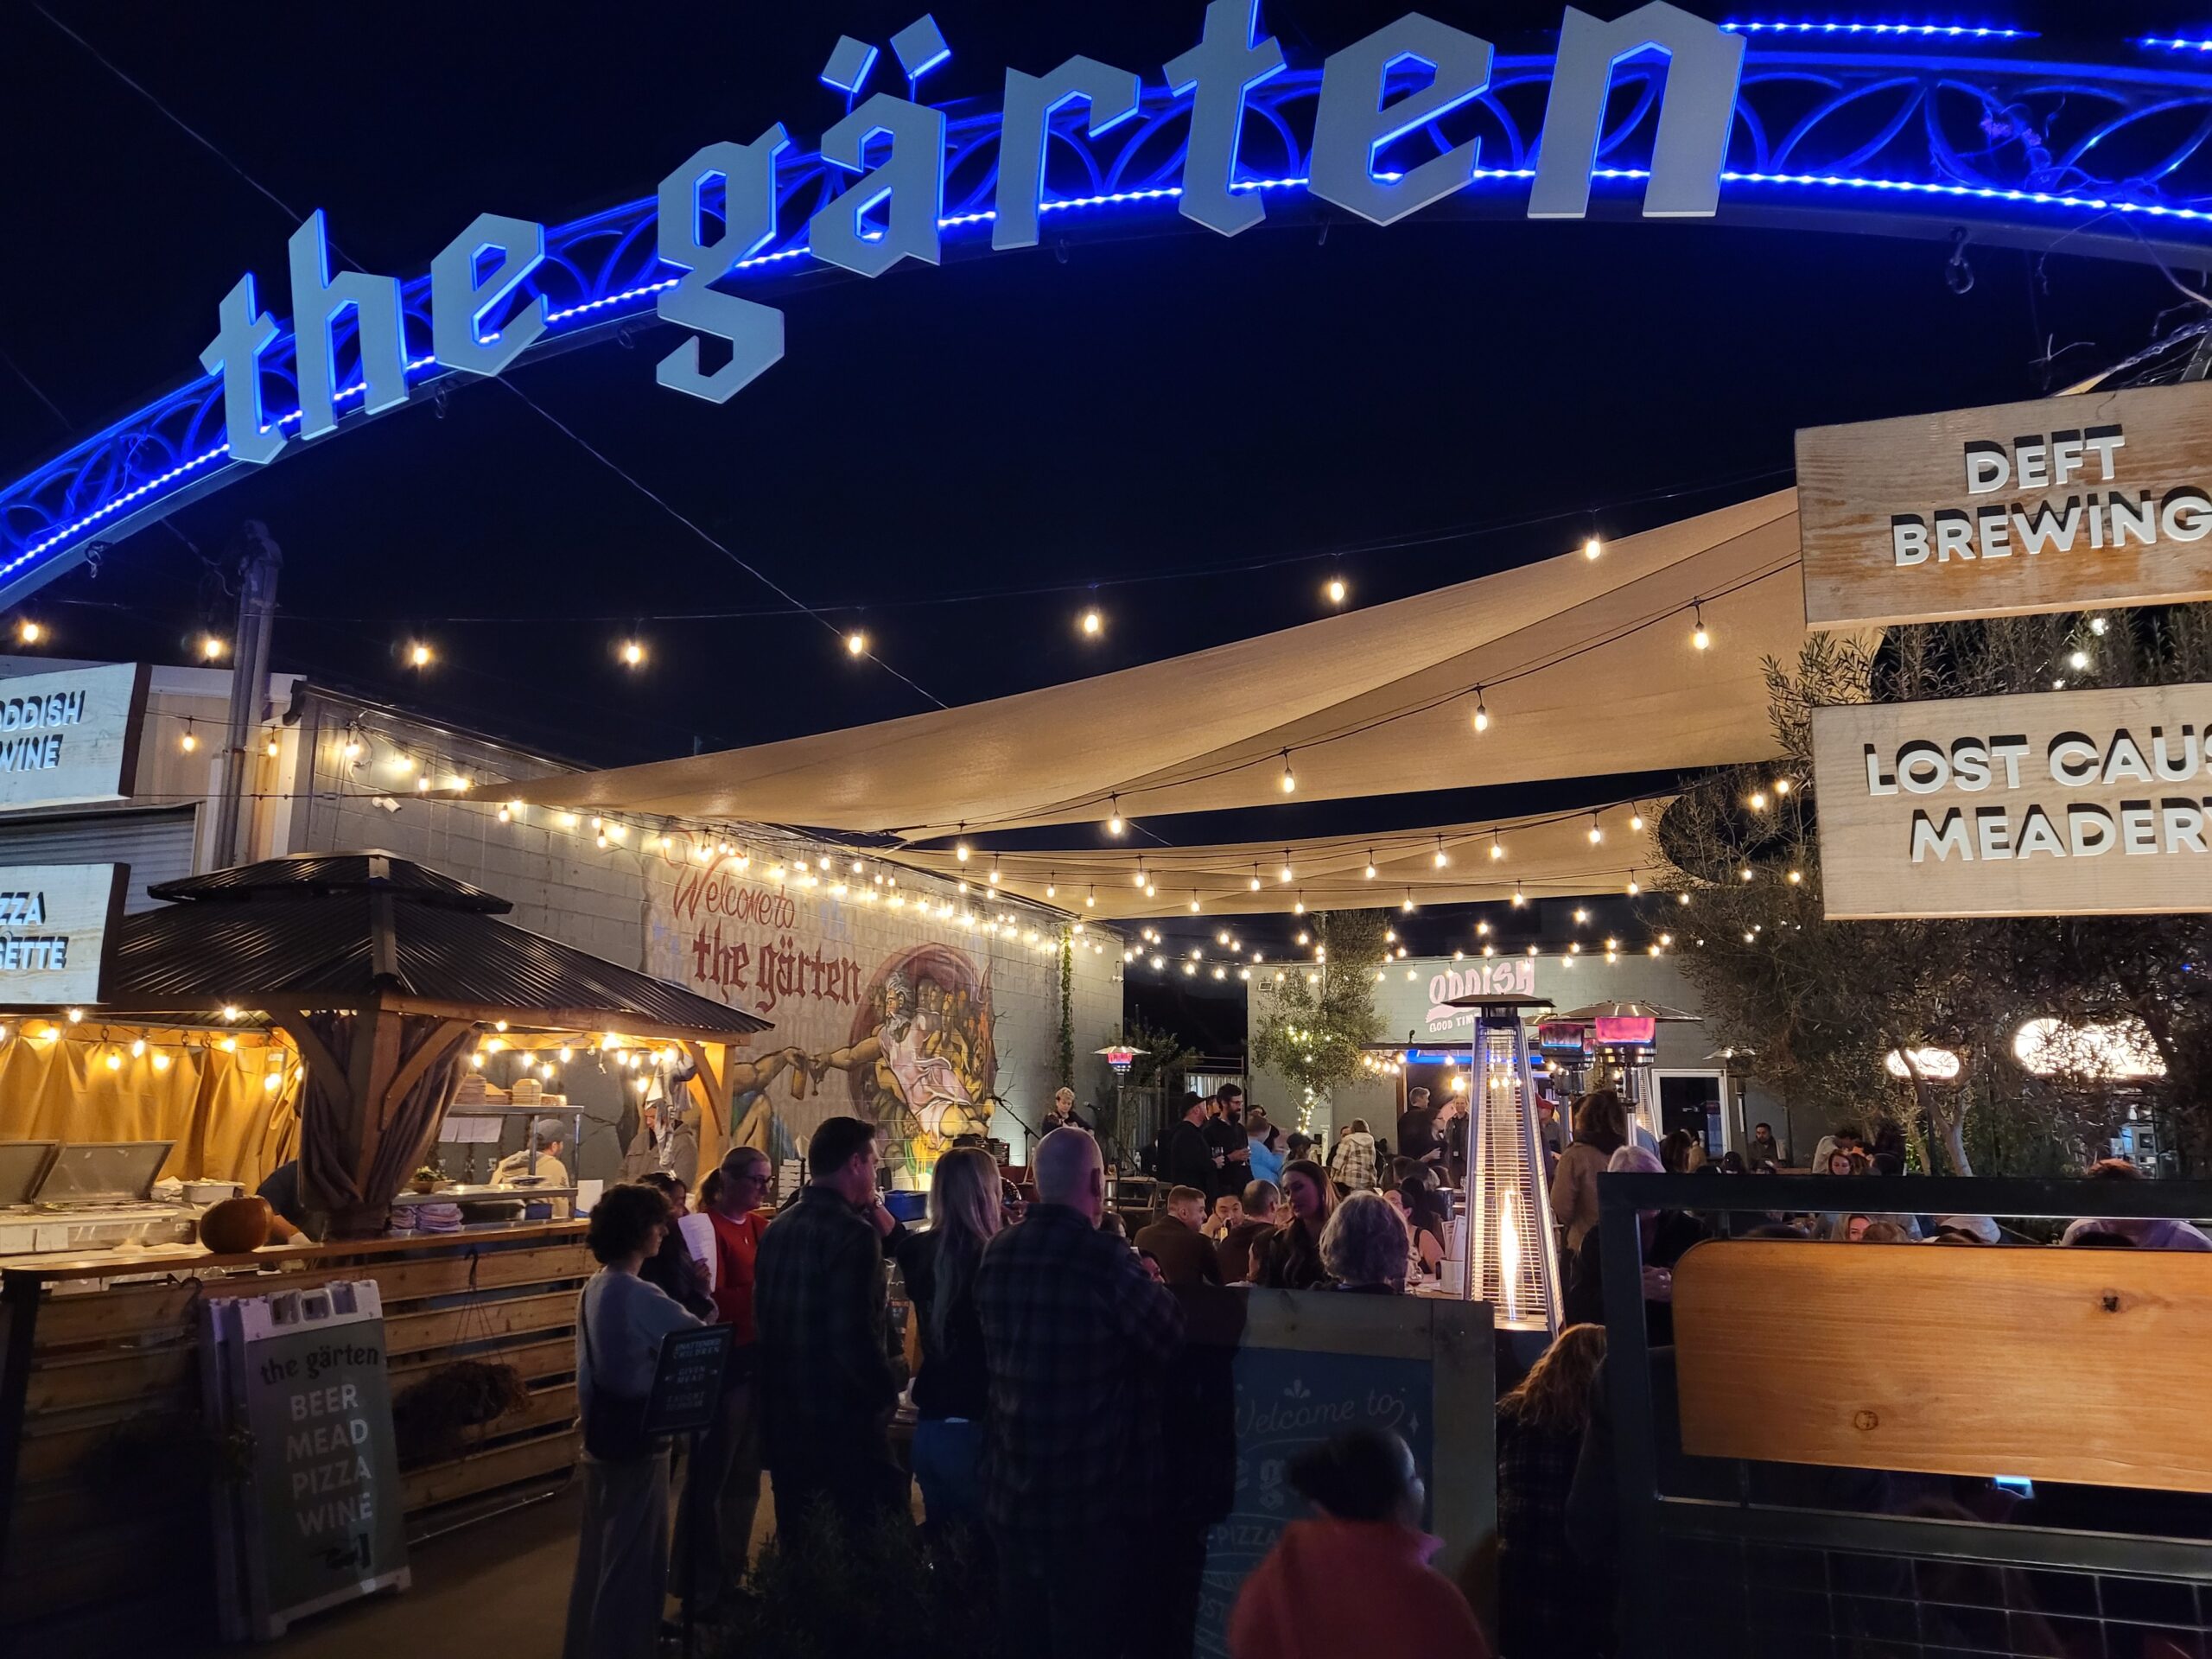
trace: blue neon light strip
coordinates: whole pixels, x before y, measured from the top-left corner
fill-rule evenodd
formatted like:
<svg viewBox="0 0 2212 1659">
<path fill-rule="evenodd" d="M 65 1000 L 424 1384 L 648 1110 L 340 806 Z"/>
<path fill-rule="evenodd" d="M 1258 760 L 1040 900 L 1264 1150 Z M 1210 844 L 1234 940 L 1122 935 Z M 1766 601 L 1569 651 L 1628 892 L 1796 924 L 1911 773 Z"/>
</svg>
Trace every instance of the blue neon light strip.
<svg viewBox="0 0 2212 1659">
<path fill-rule="evenodd" d="M 1748 34 L 1791 34 L 1828 36 L 1914 37 L 1960 41 L 1980 39 L 2014 40 L 2039 38 L 2035 32 L 2006 27 L 1904 22 L 1783 21 L 1728 21 L 1719 24 L 1723 29 Z"/>
<path fill-rule="evenodd" d="M 1759 188 L 1870 191 L 1927 198 L 1961 199 L 2134 215 L 2212 224 L 2212 211 L 2083 194 L 1821 174 L 1777 174 L 1728 170 L 1722 173 L 1723 183 Z M 0 566 L 1 577 L 228 453 L 226 442 L 178 464 L 52 532 Z M 641 302 L 677 284 L 674 277 L 629 288 L 587 302 L 548 311 L 549 327 L 581 316 L 590 316 L 594 323 L 650 309 Z M 1070 213 L 1177 199 L 1182 190 L 1172 186 L 1043 201 L 1039 213 Z M 741 261 L 736 270 L 754 270 L 810 257 L 803 243 Z M 1473 169 L 1473 184 L 1532 181 L 1535 168 L 1478 168 Z M 1305 176 L 1237 181 L 1236 190 L 1274 191 L 1303 188 L 1309 181 Z M 940 226 L 949 232 L 987 225 L 995 219 L 995 211 L 982 210 L 940 219 Z M 1638 181 L 1649 177 L 1646 168 L 1598 168 L 1592 175 L 1599 181 Z M 422 372 L 436 367 L 435 357 L 420 357 L 407 363 L 411 385 L 437 377 Z M 365 385 L 356 383 L 334 395 L 339 404 L 363 396 Z M 278 426 L 295 426 L 302 417 L 297 411 L 279 417 Z"/>
<path fill-rule="evenodd" d="M 2194 228 L 2212 225 L 2212 188 L 2177 171 L 2182 161 L 2212 161 L 2212 143 L 2190 143 L 2129 177 L 2094 178 L 2082 168 L 2082 144 L 2037 175 L 2058 188 L 2036 188 L 1994 176 L 1986 155 L 1853 155 L 1833 162 L 1764 134 L 1783 129 L 1751 121 L 1744 148 L 1761 159 L 1721 174 L 1725 201 L 1755 203 L 1790 193 L 1829 198 L 1869 192 L 1902 202 L 1986 204 L 1990 216 L 2030 225 L 2044 211 L 2089 240 L 2124 241 L 2114 223 L 2163 221 Z M 34 580 L 30 567 L 96 530 L 217 477 L 231 478 L 213 377 L 200 377 L 0 491 L 0 584 Z M 676 283 L 652 256 L 650 199 L 551 230 L 555 247 L 586 250 L 569 270 L 578 280 L 542 297 L 550 329 L 567 334 L 652 314 L 656 297 Z M 1801 61 L 1829 40 L 1840 48 L 1876 39 L 1973 43 L 2035 38 L 2031 32 L 1999 24 L 1758 19 L 1726 24 L 1746 35 L 1799 48 L 1770 82 L 1796 91 Z M 1172 153 L 1162 158 L 1150 136 L 1175 114 L 1165 103 L 1142 125 L 1152 153 L 1088 153 L 1092 190 L 1040 202 L 1040 214 L 1086 216 L 1173 203 L 1181 196 Z M 2158 85 L 2136 73 L 2109 89 L 2147 120 L 2181 100 L 2212 109 L 2212 87 L 2192 62 Z M 1285 129 L 1274 159 L 1253 163 L 1281 173 L 1239 181 L 1240 190 L 1291 194 L 1306 188 L 1301 140 Z M 971 235 L 994 222 L 988 170 L 939 223 L 948 235 Z M 785 243 L 745 259 L 739 269 L 774 274 L 812 263 L 802 226 Z M 1497 104 L 1487 117 L 1507 125 L 1503 142 L 1484 149 L 1501 162 L 1532 159 L 1534 132 L 1516 130 L 1508 106 Z M 1533 166 L 1497 165 L 1474 168 L 1470 188 L 1503 194 L 1534 179 Z M 1962 59 L 1921 72 L 1923 97 L 1939 77 L 2005 74 L 2000 59 Z M 955 124 L 954 143 L 976 156 L 995 139 L 995 115 L 986 112 Z M 1543 79 L 1548 60 L 1500 60 L 1499 89 Z M 2134 44 L 2172 54 L 2212 54 L 2212 38 L 2145 37 Z M 1871 73 L 1855 51 L 1837 51 L 1838 99 L 1859 96 L 1849 79 Z M 1319 74 L 1310 69 L 1282 76 L 1278 99 L 1308 97 Z M 450 372 L 426 355 L 407 364 L 410 391 Z M 1593 169 L 1596 181 L 1631 184 L 1649 179 L 1647 168 L 1617 165 Z M 409 330 L 422 329 L 423 277 L 410 282 Z M 1747 122 L 1756 112 L 1760 81 L 1754 76 L 1742 92 Z M 353 409 L 365 389 L 354 384 L 337 394 L 340 410 Z M 149 443 L 145 465 L 160 470 L 134 478 L 133 451 Z M 2071 73 L 2094 87 L 2099 70 L 2084 65 Z M 272 416 L 281 428 L 296 427 L 299 414 Z M 2014 96 L 1992 81 L 1988 96 Z"/>
</svg>

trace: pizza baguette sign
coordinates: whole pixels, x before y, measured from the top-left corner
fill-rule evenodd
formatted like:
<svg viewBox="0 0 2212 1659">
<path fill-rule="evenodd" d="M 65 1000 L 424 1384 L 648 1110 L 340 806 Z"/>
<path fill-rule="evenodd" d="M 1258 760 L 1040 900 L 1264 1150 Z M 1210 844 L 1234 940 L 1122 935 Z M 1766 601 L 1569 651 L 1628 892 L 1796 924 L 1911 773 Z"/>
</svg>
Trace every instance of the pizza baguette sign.
<svg viewBox="0 0 2212 1659">
<path fill-rule="evenodd" d="M 2212 382 L 2196 382 L 1803 430 L 1797 435 L 1798 491 L 1806 615 L 1814 628 L 1897 624 L 2212 599 Z"/>
<path fill-rule="evenodd" d="M 2212 684 L 2197 683 L 1819 709 L 1812 722 L 1826 916 L 1839 919 L 2074 914 L 2149 914 L 2212 910 Z"/>
</svg>

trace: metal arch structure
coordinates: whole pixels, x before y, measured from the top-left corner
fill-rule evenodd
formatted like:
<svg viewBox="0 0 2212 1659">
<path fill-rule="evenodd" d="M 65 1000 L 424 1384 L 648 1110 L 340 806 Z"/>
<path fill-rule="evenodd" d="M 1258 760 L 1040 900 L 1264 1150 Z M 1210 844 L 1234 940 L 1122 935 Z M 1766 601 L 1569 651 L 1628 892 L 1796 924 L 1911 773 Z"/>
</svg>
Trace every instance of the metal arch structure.
<svg viewBox="0 0 2212 1659">
<path fill-rule="evenodd" d="M 2023 31 L 1920 25 L 1741 24 L 1747 46 L 1713 223 L 1948 238 L 2116 258 L 2212 264 L 2212 50 L 2194 41 L 2115 41 L 2099 63 L 2055 62 Z M 0 490 L 0 605 L 16 601 L 105 546 L 254 470 L 228 458 L 220 376 L 199 375 Z M 1091 137 L 1081 122 L 1053 121 L 1046 144 L 1041 226 L 1056 240 L 1150 219 L 1175 222 L 1191 102 L 1154 84 L 1143 91 L 1137 116 Z M 655 198 L 648 196 L 547 231 L 546 257 L 493 321 L 543 299 L 548 327 L 525 355 L 539 359 L 653 321 L 657 296 L 679 278 L 658 256 Z M 1471 182 L 1429 211 L 1482 219 L 1524 215 L 1554 59 L 1547 54 L 1499 54 L 1484 92 L 1376 155 L 1376 175 L 1389 178 L 1471 138 L 1480 141 Z M 1264 199 L 1271 222 L 1296 223 L 1326 208 L 1306 190 L 1319 69 L 1287 70 L 1250 88 L 1238 139 L 1234 188 Z M 1592 218 L 1634 218 L 1648 177 L 1667 66 L 1648 53 L 1617 65 L 1592 166 Z M 806 248 L 806 224 L 852 176 L 793 144 L 776 161 L 776 232 L 738 268 L 744 294 L 761 298 L 832 272 Z M 948 104 L 941 232 L 953 257 L 991 251 L 1000 112 L 973 104 Z M 434 354 L 427 275 L 401 290 L 409 402 L 449 383 L 455 373 Z M 284 329 L 261 359 L 265 408 L 275 427 L 299 426 L 291 331 Z M 348 328 L 337 340 L 340 420 L 333 437 L 368 420 Z"/>
</svg>

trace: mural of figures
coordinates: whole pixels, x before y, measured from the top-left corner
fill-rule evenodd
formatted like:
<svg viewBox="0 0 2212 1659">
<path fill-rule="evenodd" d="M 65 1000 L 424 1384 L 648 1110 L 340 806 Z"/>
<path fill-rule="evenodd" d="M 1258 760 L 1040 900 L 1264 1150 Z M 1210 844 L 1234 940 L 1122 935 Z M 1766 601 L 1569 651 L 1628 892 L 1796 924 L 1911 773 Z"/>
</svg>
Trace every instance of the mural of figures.
<svg viewBox="0 0 2212 1659">
<path fill-rule="evenodd" d="M 817 1087 L 829 1071 L 845 1071 L 858 1114 L 884 1126 L 890 1143 L 889 1162 L 897 1185 L 924 1185 L 938 1157 L 960 1134 L 988 1134 L 993 1107 L 989 1098 L 997 1069 L 988 968 L 979 973 L 971 957 L 950 946 L 927 943 L 898 952 L 883 962 L 861 998 L 848 1043 L 807 1058 L 807 1077 Z"/>
</svg>

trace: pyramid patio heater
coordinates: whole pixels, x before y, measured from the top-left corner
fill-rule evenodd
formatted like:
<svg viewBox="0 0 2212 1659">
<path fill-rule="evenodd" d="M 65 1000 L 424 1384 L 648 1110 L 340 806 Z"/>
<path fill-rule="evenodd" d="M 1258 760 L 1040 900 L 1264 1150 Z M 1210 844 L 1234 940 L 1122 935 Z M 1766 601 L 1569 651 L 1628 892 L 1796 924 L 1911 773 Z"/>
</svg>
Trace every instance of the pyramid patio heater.
<svg viewBox="0 0 2212 1659">
<path fill-rule="evenodd" d="M 1497 1328 L 1554 1332 L 1560 1325 L 1562 1288 L 1523 1011 L 1553 1007 L 1548 999 L 1517 995 L 1456 998 L 1452 1005 L 1476 1009 L 1476 1030 L 1471 1064 L 1471 1109 L 1466 1182 L 1466 1254 L 1469 1268 L 1462 1276 L 1462 1296 L 1489 1302 Z"/>
</svg>

